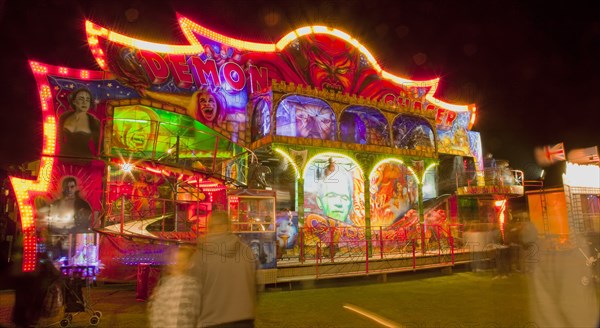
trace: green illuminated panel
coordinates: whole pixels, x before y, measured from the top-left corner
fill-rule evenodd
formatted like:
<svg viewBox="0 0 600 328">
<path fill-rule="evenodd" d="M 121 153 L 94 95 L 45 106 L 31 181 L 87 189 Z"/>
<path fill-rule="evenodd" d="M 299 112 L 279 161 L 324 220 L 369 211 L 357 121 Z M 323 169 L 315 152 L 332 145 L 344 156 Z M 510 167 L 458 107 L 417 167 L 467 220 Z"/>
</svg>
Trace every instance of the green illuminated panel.
<svg viewBox="0 0 600 328">
<path fill-rule="evenodd" d="M 111 155 L 129 155 L 135 158 L 156 159 L 158 160 L 174 156 L 180 159 L 199 158 L 212 158 L 215 151 L 218 158 L 231 158 L 234 153 L 240 153 L 240 147 L 234 144 L 210 128 L 188 116 L 140 105 L 124 106 L 114 108 L 113 127 L 111 143 Z"/>
</svg>

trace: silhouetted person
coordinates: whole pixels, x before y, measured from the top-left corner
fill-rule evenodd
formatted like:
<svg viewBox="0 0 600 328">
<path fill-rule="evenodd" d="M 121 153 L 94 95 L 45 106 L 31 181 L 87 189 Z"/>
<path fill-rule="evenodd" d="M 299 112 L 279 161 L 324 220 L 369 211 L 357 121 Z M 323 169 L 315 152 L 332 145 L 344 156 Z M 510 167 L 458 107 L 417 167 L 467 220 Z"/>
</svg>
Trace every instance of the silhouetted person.
<svg viewBox="0 0 600 328">
<path fill-rule="evenodd" d="M 180 247 L 174 252 L 173 257 L 174 263 L 170 265 L 166 274 L 153 292 L 148 305 L 148 310 L 150 327 L 162 328 L 165 327 L 195 327 L 197 323 L 199 313 L 201 306 L 198 293 L 199 287 L 195 279 L 191 275 L 189 271 L 191 264 L 191 258 L 195 250 L 190 247 Z"/>
<path fill-rule="evenodd" d="M 214 211 L 211 215 L 208 225 L 208 234 L 199 240 L 198 249 L 194 257 L 192 271 L 194 276 L 200 284 L 201 311 L 196 327 L 254 327 L 254 323 L 257 301 L 256 271 L 257 263 L 252 250 L 240 238 L 229 231 L 229 219 L 226 212 Z"/>
<path fill-rule="evenodd" d="M 561 245 L 559 249 L 548 240 L 540 238 L 535 244 L 535 250 L 528 260 L 532 262 L 530 276 L 530 297 L 531 317 L 536 327 L 599 327 L 600 321 L 600 306 L 594 284 L 589 279 L 592 275 L 592 268 L 588 265 L 586 257 L 591 256 L 588 240 L 581 236 L 572 235 L 568 243 Z"/>
<path fill-rule="evenodd" d="M 17 327 L 28 327 L 35 326 L 43 315 L 46 315 L 44 305 L 45 298 L 48 292 L 48 288 L 61 277 L 60 273 L 54 266 L 45 252 L 39 255 L 39 257 L 34 272 L 22 272 L 15 277 L 15 301 L 13 309 L 12 318 L 13 324 Z"/>
</svg>

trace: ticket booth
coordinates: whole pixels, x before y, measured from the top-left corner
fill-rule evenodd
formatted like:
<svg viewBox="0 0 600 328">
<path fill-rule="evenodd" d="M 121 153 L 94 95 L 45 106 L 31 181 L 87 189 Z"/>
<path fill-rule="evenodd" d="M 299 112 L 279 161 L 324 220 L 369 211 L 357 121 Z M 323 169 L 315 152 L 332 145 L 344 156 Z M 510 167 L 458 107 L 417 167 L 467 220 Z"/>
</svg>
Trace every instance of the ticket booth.
<svg viewBox="0 0 600 328">
<path fill-rule="evenodd" d="M 244 190 L 230 192 L 228 196 L 228 210 L 231 221 L 231 230 L 250 246 L 260 264 L 261 269 L 276 268 L 276 258 L 275 209 L 276 199 L 274 191 L 266 190 L 256 190 L 246 189 Z"/>
</svg>

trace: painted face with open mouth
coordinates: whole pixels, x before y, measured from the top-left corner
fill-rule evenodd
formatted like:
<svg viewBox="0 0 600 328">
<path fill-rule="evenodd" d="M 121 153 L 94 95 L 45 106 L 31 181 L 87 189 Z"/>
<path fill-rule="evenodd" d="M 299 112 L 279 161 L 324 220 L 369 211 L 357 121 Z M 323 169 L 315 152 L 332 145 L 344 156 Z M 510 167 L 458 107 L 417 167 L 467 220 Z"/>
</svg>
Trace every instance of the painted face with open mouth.
<svg viewBox="0 0 600 328">
<path fill-rule="evenodd" d="M 150 136 L 151 129 L 149 124 L 145 125 L 139 124 L 140 123 L 135 123 L 130 130 L 126 132 L 125 138 L 127 146 L 131 149 L 138 151 L 145 150 L 148 141 Z"/>
<path fill-rule="evenodd" d="M 217 114 L 217 105 L 215 97 L 209 93 L 203 93 L 199 95 L 198 102 L 199 110 L 206 121 L 212 121 L 216 118 Z"/>
</svg>

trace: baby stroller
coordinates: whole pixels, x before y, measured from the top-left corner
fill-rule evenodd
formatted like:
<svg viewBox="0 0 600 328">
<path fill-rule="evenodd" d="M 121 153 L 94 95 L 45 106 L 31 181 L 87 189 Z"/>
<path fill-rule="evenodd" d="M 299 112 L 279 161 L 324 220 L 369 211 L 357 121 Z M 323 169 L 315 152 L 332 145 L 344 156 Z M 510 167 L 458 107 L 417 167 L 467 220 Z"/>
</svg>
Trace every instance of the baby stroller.
<svg viewBox="0 0 600 328">
<path fill-rule="evenodd" d="M 583 250 L 580 247 L 579 250 L 583 255 L 586 259 L 586 266 L 590 268 L 590 272 L 589 276 L 584 274 L 581 279 L 582 285 L 586 286 L 590 284 L 590 282 L 595 281 L 596 283 L 600 283 L 600 276 L 598 272 L 599 268 L 597 263 L 600 258 L 600 251 L 595 247 L 596 256 L 587 256 Z"/>
<path fill-rule="evenodd" d="M 89 291 L 91 281 L 95 275 L 96 266 L 62 266 L 61 271 L 63 276 L 64 286 L 64 297 L 65 313 L 64 317 L 60 322 L 60 327 L 68 327 L 76 314 L 85 312 L 90 315 L 89 323 L 93 326 L 98 325 L 102 314 L 100 311 L 95 311 L 89 304 Z M 85 296 L 84 294 L 84 290 L 86 290 Z"/>
</svg>

